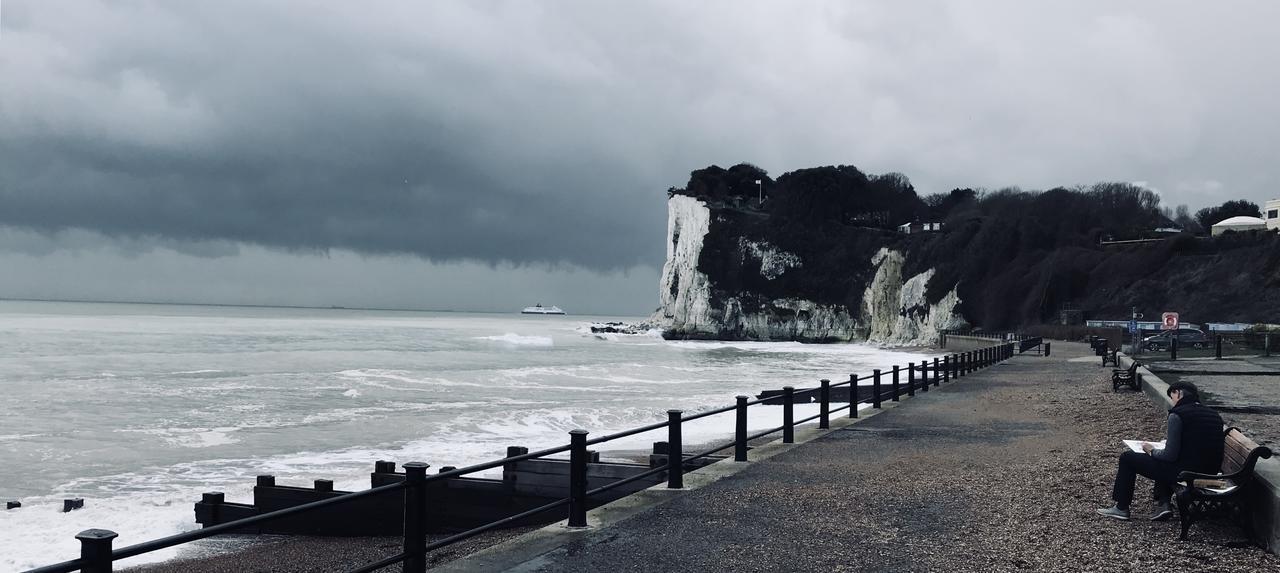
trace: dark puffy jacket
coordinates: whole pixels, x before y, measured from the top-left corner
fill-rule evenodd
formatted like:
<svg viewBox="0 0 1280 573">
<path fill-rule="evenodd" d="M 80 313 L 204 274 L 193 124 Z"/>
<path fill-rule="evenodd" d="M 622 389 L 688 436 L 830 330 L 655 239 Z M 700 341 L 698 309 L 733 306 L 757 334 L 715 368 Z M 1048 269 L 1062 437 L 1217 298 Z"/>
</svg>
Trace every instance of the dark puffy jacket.
<svg viewBox="0 0 1280 573">
<path fill-rule="evenodd" d="M 1197 402 L 1184 399 L 1171 409 L 1169 413 L 1178 415 L 1182 424 L 1180 453 L 1176 462 L 1180 469 L 1206 473 L 1217 473 L 1220 469 L 1224 451 L 1222 418 L 1213 410 Z"/>
</svg>

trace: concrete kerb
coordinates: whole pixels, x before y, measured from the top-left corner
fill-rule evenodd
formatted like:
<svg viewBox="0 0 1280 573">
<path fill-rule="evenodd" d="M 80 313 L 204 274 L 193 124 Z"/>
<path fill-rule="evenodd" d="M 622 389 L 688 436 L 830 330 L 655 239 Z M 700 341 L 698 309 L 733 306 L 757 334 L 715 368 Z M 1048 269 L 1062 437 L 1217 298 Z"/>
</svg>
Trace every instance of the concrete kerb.
<svg viewBox="0 0 1280 573">
<path fill-rule="evenodd" d="M 1280 552 L 1280 460 L 1275 457 L 1267 460 L 1258 460 L 1255 470 L 1255 477 L 1260 493 L 1255 501 L 1258 510 L 1254 512 L 1254 528 L 1256 539 L 1267 551 L 1274 554 Z M 1144 366 L 1139 366 L 1137 371 L 1141 376 L 1143 392 L 1155 408 L 1164 414 L 1174 405 L 1167 395 L 1168 384 Z M 1134 359 L 1122 353 L 1118 353 L 1118 367 L 1125 368 L 1132 366 Z"/>
<path fill-rule="evenodd" d="M 665 484 L 660 484 L 589 511 L 586 528 L 569 528 L 561 521 L 436 567 L 432 570 L 447 572 L 464 572 L 522 570 L 521 564 L 533 565 L 540 556 L 581 538 L 588 532 L 613 525 L 677 498 L 686 492 L 704 487 L 749 468 L 753 462 L 765 460 L 824 436 L 908 403 L 911 398 L 903 394 L 899 402 L 884 401 L 880 410 L 869 408 L 859 410 L 859 418 L 848 418 L 844 410 L 830 419 L 830 429 L 823 430 L 812 427 L 795 429 L 795 443 L 785 444 L 780 438 L 749 450 L 747 462 L 737 462 L 727 459 L 685 474 L 683 489 L 668 489 Z M 916 398 L 925 397 L 929 394 L 918 394 Z"/>
</svg>

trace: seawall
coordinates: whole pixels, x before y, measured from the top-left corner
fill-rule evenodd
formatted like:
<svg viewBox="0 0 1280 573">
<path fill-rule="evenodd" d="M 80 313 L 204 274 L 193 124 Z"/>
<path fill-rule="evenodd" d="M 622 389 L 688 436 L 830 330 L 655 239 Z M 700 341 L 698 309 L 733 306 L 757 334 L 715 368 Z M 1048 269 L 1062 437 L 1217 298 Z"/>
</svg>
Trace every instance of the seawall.
<svg viewBox="0 0 1280 573">
<path fill-rule="evenodd" d="M 942 348 L 954 352 L 963 352 L 976 349 L 985 348 L 998 343 L 998 341 L 984 337 L 960 335 L 943 335 L 940 340 Z"/>
</svg>

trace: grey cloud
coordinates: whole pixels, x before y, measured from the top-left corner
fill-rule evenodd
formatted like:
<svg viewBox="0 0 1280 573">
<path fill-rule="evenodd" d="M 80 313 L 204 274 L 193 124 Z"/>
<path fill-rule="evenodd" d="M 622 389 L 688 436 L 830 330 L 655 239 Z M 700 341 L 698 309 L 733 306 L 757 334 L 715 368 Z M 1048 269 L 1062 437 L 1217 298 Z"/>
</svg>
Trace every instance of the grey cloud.
<svg viewBox="0 0 1280 573">
<path fill-rule="evenodd" d="M 873 172 L 903 171 L 926 193 L 967 186 L 1042 188 L 1103 180 L 1147 181 L 1170 202 L 1196 207 L 1239 196 L 1262 202 L 1280 185 L 1269 147 L 1280 125 L 1280 78 L 1269 72 L 1278 53 L 1269 31 L 1280 5 L 1217 6 L 1187 2 L 1151 6 L 1098 2 L 1063 5 L 1017 2 L 965 3 L 555 3 L 75 2 L 8 0 L 0 17 L 0 223 L 47 232 L 74 227 L 138 241 L 253 243 L 288 250 L 409 254 L 440 261 L 555 263 L 609 270 L 661 263 L 665 187 L 682 184 L 690 169 L 749 160 L 776 173 L 809 165 L 851 163 Z"/>
<path fill-rule="evenodd" d="M 560 305 L 574 315 L 647 315 L 656 305 L 657 267 L 639 266 L 620 272 L 596 272 L 560 265 L 544 268 L 531 265 L 487 264 L 474 262 L 428 263 L 410 256 L 369 256 L 342 249 L 331 250 L 325 257 L 301 255 L 255 246 L 237 246 L 234 256 L 210 257 L 208 252 L 191 252 L 168 246 L 124 244 L 91 232 L 77 231 L 49 235 L 0 228 L 0 294 L 8 298 L 305 306 L 326 307 L 331 306 L 512 312 L 536 302 Z M 217 244 L 194 244 L 187 248 L 217 248 Z"/>
</svg>

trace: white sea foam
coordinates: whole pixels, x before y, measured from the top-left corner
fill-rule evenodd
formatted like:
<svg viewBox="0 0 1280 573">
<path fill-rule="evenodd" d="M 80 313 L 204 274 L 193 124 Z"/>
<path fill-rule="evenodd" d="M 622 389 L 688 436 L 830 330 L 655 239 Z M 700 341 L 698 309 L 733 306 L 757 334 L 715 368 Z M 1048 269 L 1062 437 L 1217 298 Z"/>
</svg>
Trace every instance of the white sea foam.
<svg viewBox="0 0 1280 573">
<path fill-rule="evenodd" d="M 412 376 L 409 371 L 365 368 L 340 371 L 336 375 L 354 380 L 366 385 L 402 390 L 407 388 L 388 385 L 383 381 L 391 381 L 424 386 L 451 386 L 484 387 L 486 386 L 478 383 L 457 381 L 439 377 Z"/>
<path fill-rule="evenodd" d="M 236 443 L 240 441 L 230 434 L 244 428 L 242 427 L 196 428 L 179 428 L 122 429 L 117 431 L 140 433 L 158 436 L 166 442 L 176 446 L 188 448 L 202 448 Z"/>
<path fill-rule="evenodd" d="M 521 335 L 514 333 L 508 333 L 498 336 L 486 336 L 476 337 L 477 340 L 483 340 L 497 342 L 514 346 L 545 347 L 550 347 L 554 346 L 554 342 L 551 337 L 541 336 L 531 336 Z"/>
<path fill-rule="evenodd" d="M 349 389 L 342 393 L 344 396 L 353 398 L 362 395 L 358 389 L 351 388 L 353 389 Z"/>
</svg>

